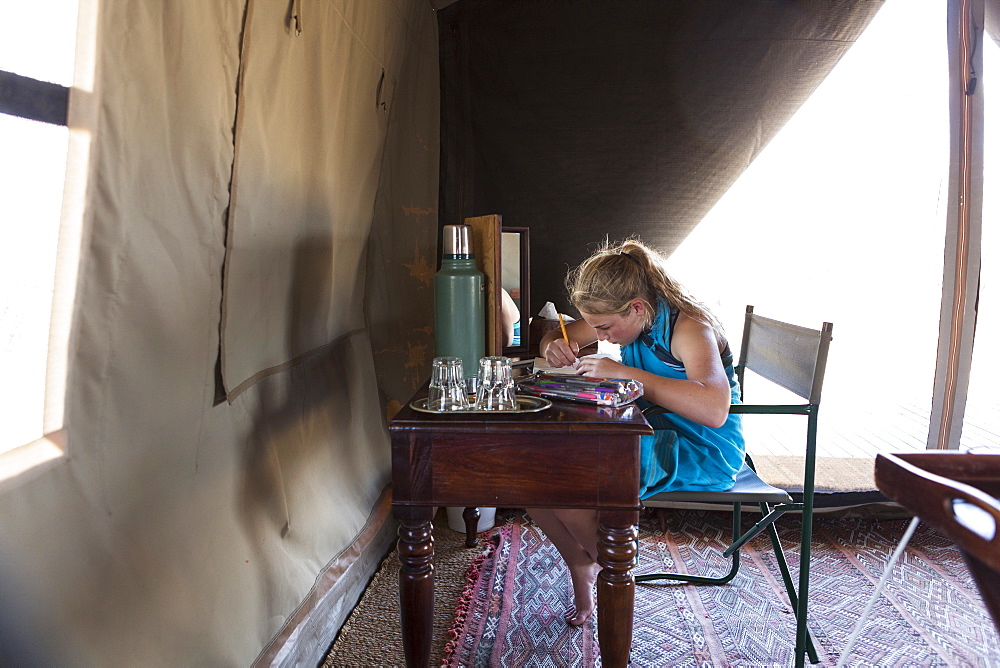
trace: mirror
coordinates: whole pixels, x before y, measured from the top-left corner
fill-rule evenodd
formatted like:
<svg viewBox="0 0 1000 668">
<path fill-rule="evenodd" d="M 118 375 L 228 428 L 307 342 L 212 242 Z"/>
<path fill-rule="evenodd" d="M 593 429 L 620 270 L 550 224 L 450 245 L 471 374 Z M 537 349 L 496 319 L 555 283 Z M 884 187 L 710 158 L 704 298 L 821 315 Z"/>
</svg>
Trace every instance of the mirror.
<svg viewBox="0 0 1000 668">
<path fill-rule="evenodd" d="M 517 358 L 528 356 L 530 346 L 528 321 L 530 316 L 529 290 L 529 244 L 528 227 L 503 227 L 499 213 L 463 219 L 464 223 L 470 226 L 474 251 L 478 265 L 484 275 L 486 321 L 486 354 L 491 355 L 504 355 Z M 504 303 L 508 304 L 509 323 L 519 322 L 519 338 L 508 346 L 505 340 Z"/>
<path fill-rule="evenodd" d="M 503 226 L 501 230 L 500 269 L 500 287 L 511 299 L 518 313 L 518 319 L 512 344 L 503 346 L 503 355 L 515 357 L 526 355 L 530 348 L 529 333 L 530 304 L 529 263 L 529 227 L 509 227 Z M 503 314 L 503 303 L 497 305 L 498 313 Z"/>
</svg>

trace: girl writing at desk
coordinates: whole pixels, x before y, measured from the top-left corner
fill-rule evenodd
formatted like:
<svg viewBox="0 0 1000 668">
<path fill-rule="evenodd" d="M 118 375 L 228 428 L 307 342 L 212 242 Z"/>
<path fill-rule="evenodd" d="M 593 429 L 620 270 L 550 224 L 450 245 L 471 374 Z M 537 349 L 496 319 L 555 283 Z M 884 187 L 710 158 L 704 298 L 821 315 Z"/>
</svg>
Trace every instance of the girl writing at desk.
<svg viewBox="0 0 1000 668">
<path fill-rule="evenodd" d="M 729 346 L 716 319 L 703 305 L 693 299 L 666 273 L 662 256 L 636 239 L 612 246 L 607 244 L 566 276 L 570 301 L 583 318 L 566 325 L 567 342 L 560 330 L 549 331 L 540 341 L 539 350 L 549 364 L 556 367 L 577 364 L 577 373 L 590 377 L 632 378 L 643 383 L 644 395 L 640 400 L 664 407 L 671 413 L 649 420 L 657 430 L 653 436 L 642 436 L 640 468 L 640 498 L 677 489 L 719 491 L 730 488 L 745 456 L 740 415 L 729 415 L 729 404 L 740 399 Z M 583 625 L 595 609 L 594 588 L 600 568 L 596 560 L 598 517 L 593 509 L 527 509 L 559 551 L 570 571 L 575 601 L 564 617 L 570 625 Z M 580 348 L 602 339 L 621 346 L 622 363 L 606 358 L 576 358 Z"/>
</svg>

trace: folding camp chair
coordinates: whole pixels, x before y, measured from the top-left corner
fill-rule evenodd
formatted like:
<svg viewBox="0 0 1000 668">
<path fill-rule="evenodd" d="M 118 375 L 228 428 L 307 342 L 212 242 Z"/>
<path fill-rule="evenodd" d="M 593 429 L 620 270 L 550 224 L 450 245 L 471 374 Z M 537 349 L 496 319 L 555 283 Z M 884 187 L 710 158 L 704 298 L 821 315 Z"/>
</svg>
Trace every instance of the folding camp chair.
<svg viewBox="0 0 1000 668">
<path fill-rule="evenodd" d="M 675 507 L 679 503 L 729 504 L 733 510 L 732 532 L 733 543 L 723 554 L 731 560 L 729 573 L 716 577 L 683 573 L 664 573 L 637 575 L 636 581 L 676 580 L 700 584 L 726 584 L 736 576 L 740 563 L 739 549 L 763 531 L 768 531 L 774 551 L 796 619 L 796 666 L 802 666 L 807 652 L 812 663 L 818 662 L 815 646 L 806 624 L 807 611 L 818 410 L 829 345 L 832 339 L 832 323 L 824 323 L 821 330 L 808 329 L 755 315 L 752 306 L 747 306 L 740 356 L 736 372 L 743 393 L 745 373 L 748 369 L 788 390 L 807 402 L 803 404 L 737 404 L 730 407 L 731 413 L 799 415 L 807 416 L 801 502 L 794 502 L 790 494 L 767 484 L 758 476 L 748 454 L 732 489 L 723 492 L 675 491 L 658 494 L 643 501 L 645 506 L 656 508 Z M 774 524 L 775 520 L 789 511 L 802 512 L 798 587 L 796 591 Z M 741 510 L 744 503 L 757 503 L 763 518 L 750 529 L 742 534 Z M 647 415 L 666 413 L 664 409 L 654 405 L 646 410 Z"/>
</svg>

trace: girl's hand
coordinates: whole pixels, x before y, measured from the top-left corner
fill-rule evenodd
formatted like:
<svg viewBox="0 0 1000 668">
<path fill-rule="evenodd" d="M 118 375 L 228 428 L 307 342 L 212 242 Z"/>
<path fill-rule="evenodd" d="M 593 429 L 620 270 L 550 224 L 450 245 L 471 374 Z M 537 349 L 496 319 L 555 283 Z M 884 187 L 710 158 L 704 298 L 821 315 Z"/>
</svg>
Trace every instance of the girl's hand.
<svg viewBox="0 0 1000 668">
<path fill-rule="evenodd" d="M 545 359 L 548 364 L 553 367 L 557 367 L 572 366 L 577 359 L 577 355 L 579 351 L 579 345 L 574 341 L 569 344 L 561 337 L 550 342 L 545 349 Z"/>
<path fill-rule="evenodd" d="M 578 373 L 587 377 L 591 377 L 626 378 L 630 377 L 631 368 L 606 357 L 586 357 L 581 359 L 577 368 Z"/>
</svg>

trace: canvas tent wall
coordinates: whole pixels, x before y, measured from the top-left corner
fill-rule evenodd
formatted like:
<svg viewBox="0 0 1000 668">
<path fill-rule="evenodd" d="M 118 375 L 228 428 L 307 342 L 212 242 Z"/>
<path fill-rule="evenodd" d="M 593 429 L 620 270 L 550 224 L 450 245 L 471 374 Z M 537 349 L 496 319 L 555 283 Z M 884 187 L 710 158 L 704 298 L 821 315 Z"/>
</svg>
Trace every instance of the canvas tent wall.
<svg viewBox="0 0 1000 668">
<path fill-rule="evenodd" d="M 478 209 L 533 228 L 533 252 L 553 274 L 534 276 L 539 291 L 587 248 L 560 239 L 598 239 L 612 219 L 623 230 L 682 236 L 831 66 L 879 5 L 867 2 L 487 2 L 483 0 L 323 0 L 186 2 L 81 0 L 84 45 L 94 47 L 93 83 L 71 89 L 69 125 L 90 151 L 71 155 L 70 171 L 88 176 L 80 212 L 82 252 L 73 303 L 64 425 L 51 437 L 65 448 L 53 461 L 0 482 L 0 612 L 4 652 L 70 665 L 180 665 L 315 664 L 394 536 L 389 510 L 387 418 L 423 381 L 433 354 L 431 279 L 436 268 L 438 228 Z M 508 95 L 506 111 L 455 103 L 448 72 L 498 74 L 471 66 L 469 45 L 508 63 L 495 93 Z M 525 130 L 538 147 L 531 155 L 506 156 L 477 135 L 481 127 Z M 489 38 L 450 25 L 511 9 L 547 13 L 534 26 L 503 18 Z M 772 46 L 753 50 L 773 66 L 753 69 L 723 44 L 758 29 Z M 557 111 L 532 114 L 512 81 L 527 83 L 539 100 L 552 91 Z M 816 37 L 814 44 L 789 45 L 770 23 L 774 14 L 785 28 Z M 652 213 L 663 202 L 683 202 L 684 215 L 663 220 Z M 561 186 L 539 201 L 524 186 L 558 181 Z M 716 84 L 706 74 L 725 73 L 736 63 L 743 78 Z M 531 160 L 551 155 L 562 161 L 540 176 Z M 532 126 L 537 118 L 576 120 L 576 127 Z M 448 136 L 439 164 L 439 122 L 463 132 Z M 752 102 L 751 122 L 744 121 L 733 92 Z M 593 93 L 596 75 L 614 84 L 611 95 Z M 439 46 L 446 84 L 439 111 Z M 538 57 L 543 39 L 551 39 L 551 62 Z M 696 162 L 674 164 L 675 144 Z M 715 118 L 699 114 L 721 101 L 725 110 Z M 454 113 L 473 112 L 456 127 Z M 720 40 L 698 40 L 695 28 Z"/>
<path fill-rule="evenodd" d="M 51 665 L 249 665 L 259 655 L 264 663 L 315 663 L 321 656 L 394 537 L 389 515 L 387 405 L 407 398 L 421 381 L 432 353 L 430 278 L 436 253 L 438 84 L 435 15 L 426 0 L 365 0 L 361 2 L 156 2 L 82 2 L 80 49 L 95 48 L 93 86 L 70 90 L 70 128 L 89 137 L 91 160 L 65 405 L 65 453 L 47 465 L 3 482 L 0 499 L 0 607 L 4 611 L 2 650 Z"/>
</svg>

